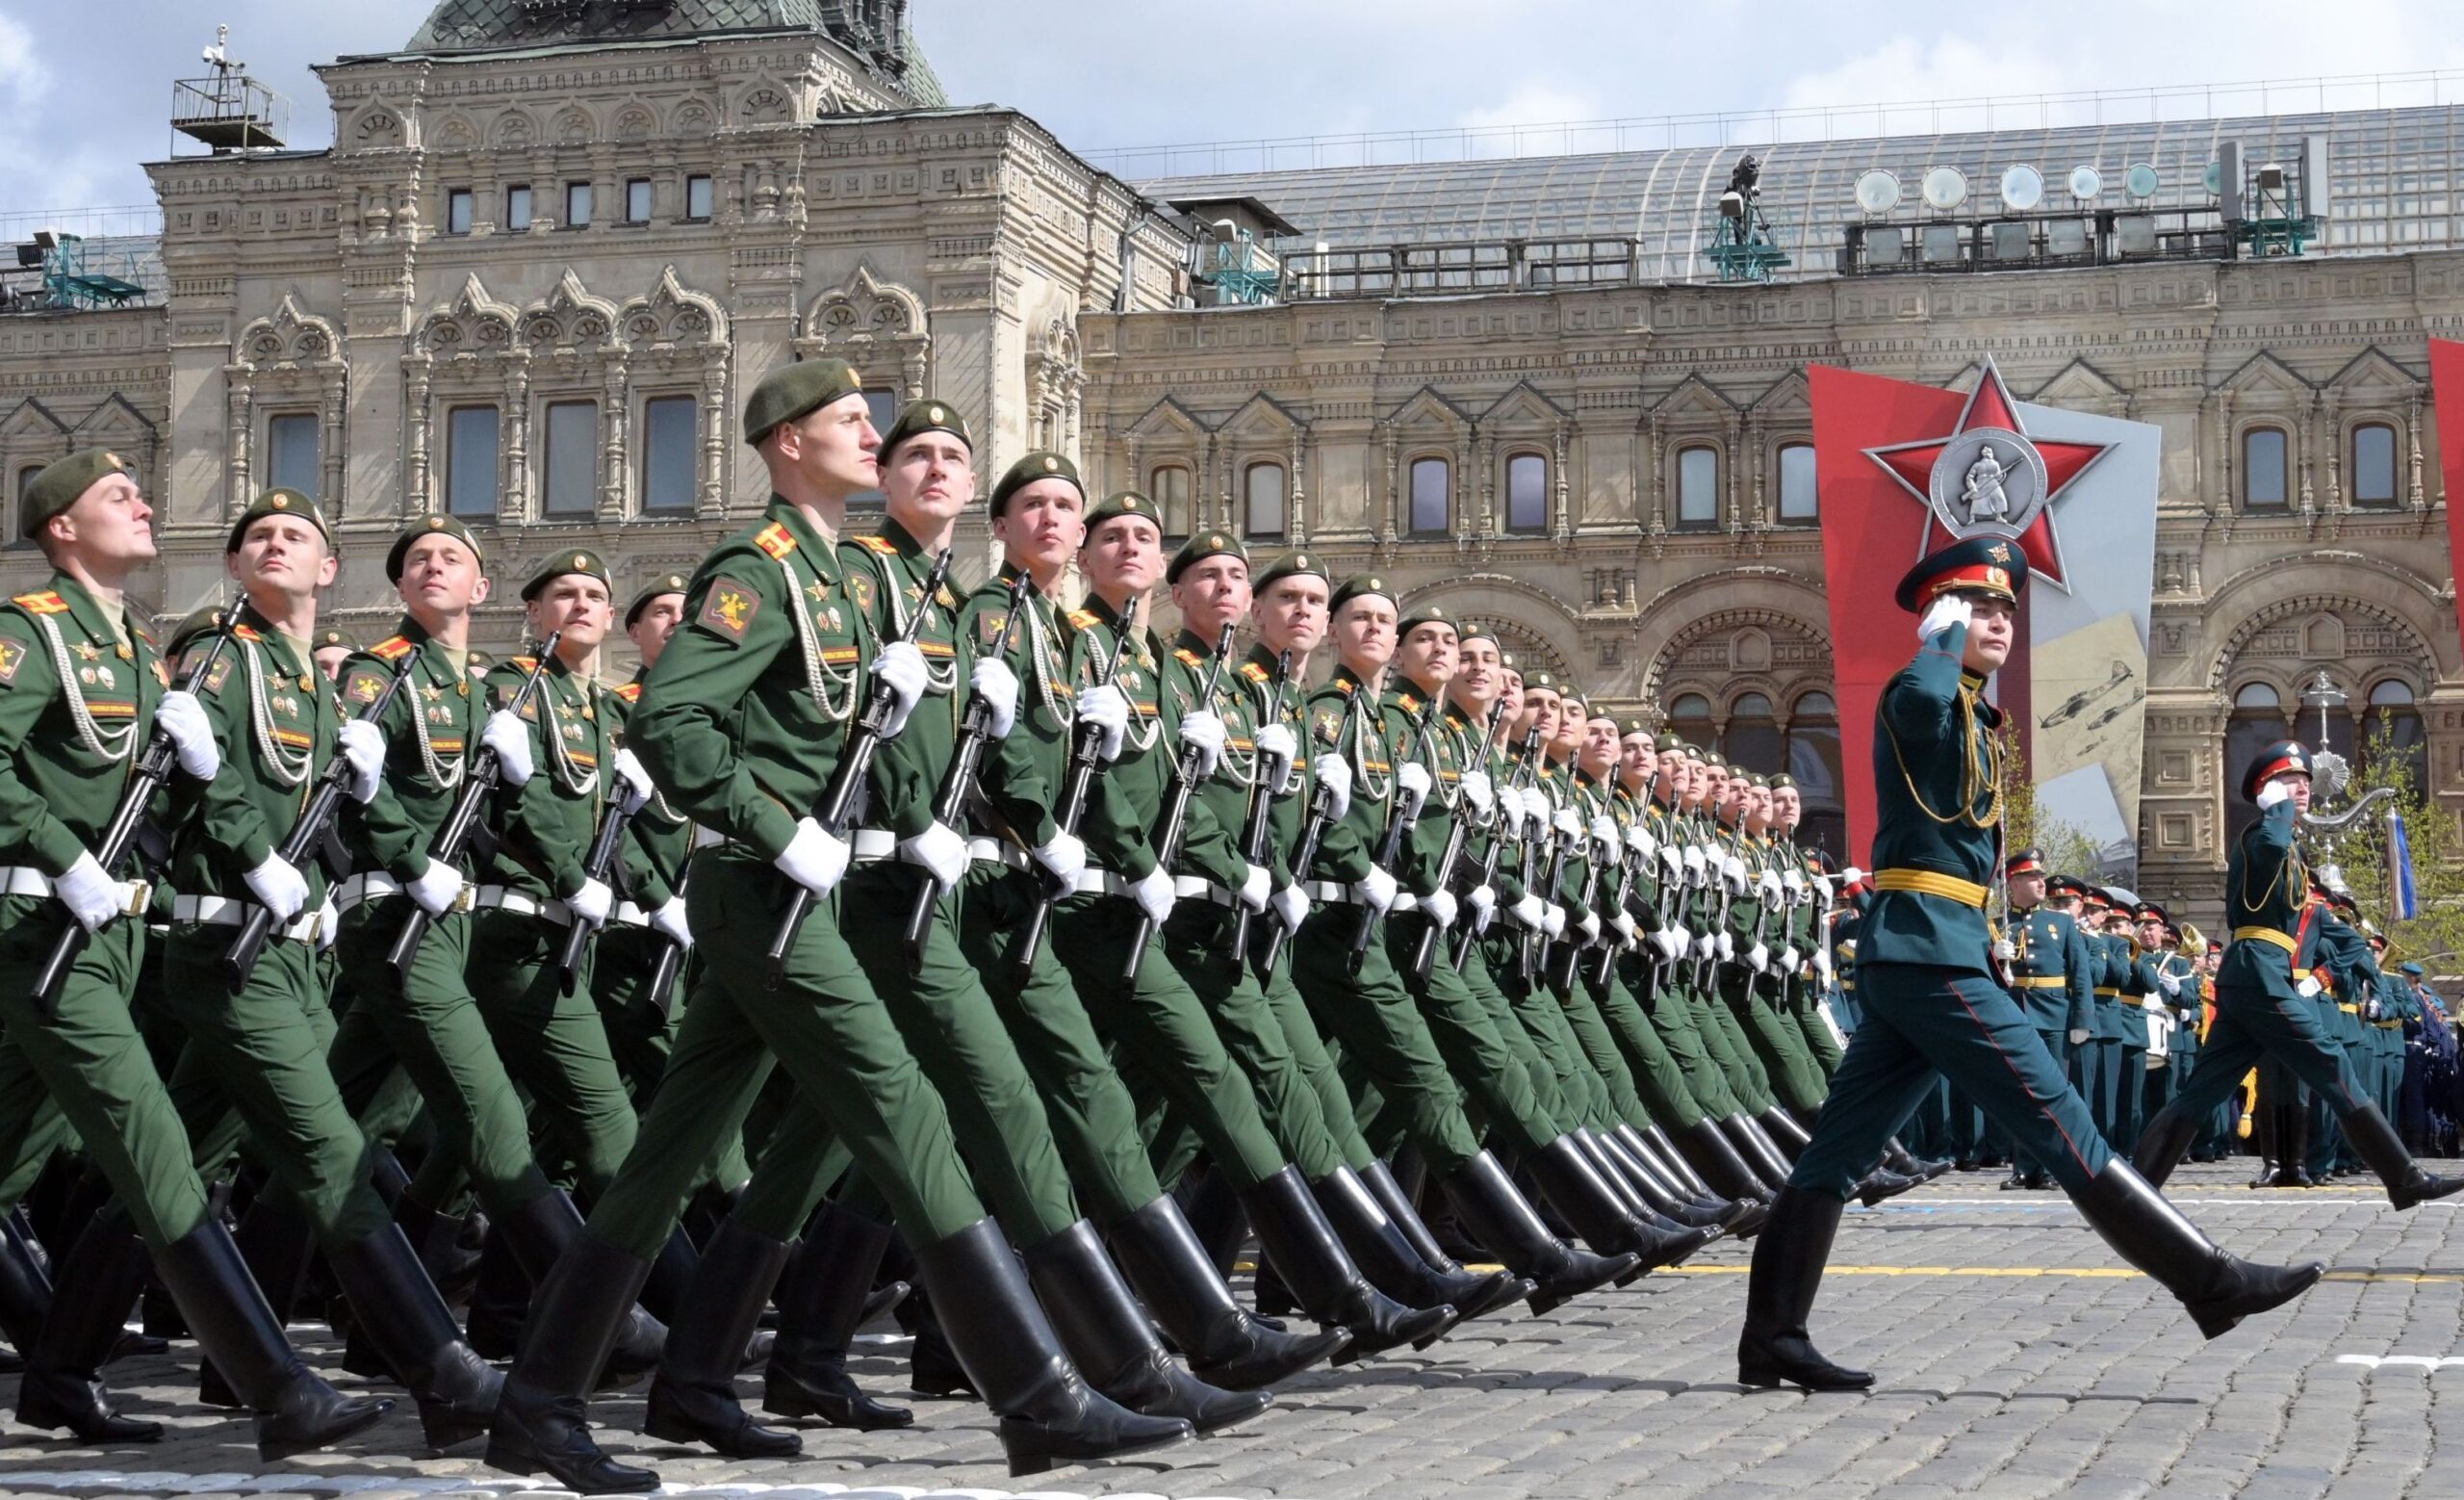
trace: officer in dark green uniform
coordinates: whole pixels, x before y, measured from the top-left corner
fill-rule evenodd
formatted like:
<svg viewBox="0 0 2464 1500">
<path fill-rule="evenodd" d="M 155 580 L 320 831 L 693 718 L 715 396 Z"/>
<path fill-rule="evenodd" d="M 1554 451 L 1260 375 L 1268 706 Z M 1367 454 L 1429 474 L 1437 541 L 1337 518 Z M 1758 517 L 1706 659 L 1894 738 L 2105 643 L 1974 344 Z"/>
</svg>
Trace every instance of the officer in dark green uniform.
<svg viewBox="0 0 2464 1500">
<path fill-rule="evenodd" d="M 1938 1069 L 1952 1075 L 2021 1149 L 2046 1164 L 2089 1222 L 2118 1252 L 2182 1300 L 2210 1338 L 2298 1293 L 2317 1280 L 2323 1267 L 2265 1268 L 2224 1254 L 2206 1239 L 2098 1137 L 2084 1104 L 2036 1037 L 2032 1020 L 1996 978 L 1985 913 L 2002 818 L 1997 711 L 1983 696 L 1987 679 L 2012 652 L 2017 595 L 2029 567 L 2014 542 L 1989 536 L 1966 539 L 1925 557 L 1898 585 L 1899 607 L 1921 617 L 1917 657 L 1885 686 L 1876 719 L 1874 760 L 1880 817 L 1874 843 L 1876 900 L 1860 936 L 1859 981 L 1866 1011 L 1813 1133 L 1757 1244 L 1739 1349 L 1739 1379 L 1746 1384 L 1861 1390 L 1873 1377 L 1828 1361 L 1811 1345 L 1806 1325 L 1845 1197 Z"/>
<path fill-rule="evenodd" d="M 2464 1190 L 2464 1177 L 2432 1176 L 2414 1160 L 2375 1102 L 2362 1092 L 2319 1020 L 2313 998 L 2323 987 L 2309 971 L 2319 963 L 2323 900 L 2311 894 L 2309 866 L 2295 843 L 2296 821 L 2310 806 L 2311 754 L 2297 741 L 2281 741 L 2264 749 L 2245 771 L 2240 790 L 2261 813 L 2235 842 L 2226 872 L 2227 916 L 2232 940 L 2216 983 L 2217 1013 L 2195 1069 L 2178 1097 L 2147 1124 L 2137 1158 L 2151 1179 L 2161 1183 L 2190 1145 L 2206 1111 L 2229 1093 L 2256 1061 L 2271 1055 L 2325 1098 L 2364 1163 L 2381 1178 L 2398 1209 Z"/>
<path fill-rule="evenodd" d="M 2069 1049 L 2089 1036 L 2094 1023 L 2092 980 L 2087 946 L 2072 917 L 2045 903 L 2057 883 L 2077 884 L 2068 877 L 2048 874 L 2040 850 L 2032 847 L 2010 856 L 2003 865 L 2012 925 L 2000 944 L 2008 946 L 2002 958 L 2010 972 L 2012 993 L 2028 1013 L 2041 1044 L 2057 1065 L 2066 1067 Z M 2007 1189 L 2040 1190 L 2050 1186 L 2044 1165 L 2021 1151 L 2012 1150 L 2012 1176 L 2001 1184 Z"/>
<path fill-rule="evenodd" d="M 98 1220 L 57 1264 L 61 1278 L 41 1325 L 6 1331 L 28 1365 L 17 1393 L 17 1419 L 30 1427 L 69 1429 L 88 1442 L 154 1440 L 160 1425 L 117 1416 L 99 1377 L 151 1260 L 190 1328 L 256 1415 L 260 1453 L 269 1460 L 334 1442 L 377 1421 L 388 1403 L 346 1400 L 301 1363 L 208 1202 L 181 1122 L 129 1010 L 146 942 L 144 892 L 103 868 L 95 853 L 144 747 L 158 731 L 175 749 L 172 787 L 190 795 L 223 770 L 214 719 L 192 693 L 169 692 L 165 661 L 124 610 L 125 582 L 156 556 L 149 505 L 118 454 L 85 449 L 46 466 L 22 491 L 18 535 L 38 547 L 54 570 L 46 584 L 0 607 L 0 1142 L 25 1143 L 51 1100 L 76 1130 L 137 1236 Z M 34 996 L 35 977 L 72 924 L 83 933 L 73 961 L 47 1005 Z"/>
<path fill-rule="evenodd" d="M 1000 1229 L 987 1217 L 959 1158 L 946 1112 L 839 931 L 835 891 L 854 850 L 804 810 L 820 808 L 859 715 L 877 695 L 887 709 L 879 730 L 893 738 L 925 695 L 928 664 L 912 644 L 879 645 L 864 625 L 833 545 L 848 498 L 879 485 L 878 443 L 856 374 L 842 362 L 815 360 L 774 371 L 748 397 L 743 430 L 769 471 L 774 495 L 757 523 L 721 545 L 693 575 L 684 617 L 628 721 L 632 741 L 671 806 L 726 840 L 699 858 L 687 896 L 703 959 L 669 1064 L 635 1150 L 533 1303 L 534 1331 L 508 1379 L 487 1461 L 514 1472 L 548 1472 L 584 1493 L 651 1490 L 658 1475 L 608 1460 L 588 1433 L 586 1399 L 626 1313 L 716 1148 L 737 1129 L 775 1062 L 784 1068 L 896 1216 L 971 1383 L 1000 1417 L 999 1436 L 1020 1473 L 1185 1439 L 1189 1423 L 1131 1414 L 1088 1387 L 1063 1349 Z M 777 1242 L 760 1255 L 727 1262 L 737 1285 L 700 1276 L 660 1369 L 662 1399 L 692 1436 L 734 1400 L 732 1380 L 753 1324 L 800 1225 L 745 1224 Z M 766 958 L 794 883 L 816 898 L 774 972 Z M 748 1204 L 763 1173 L 814 1175 L 817 1163 L 774 1148 L 757 1167 Z"/>
</svg>

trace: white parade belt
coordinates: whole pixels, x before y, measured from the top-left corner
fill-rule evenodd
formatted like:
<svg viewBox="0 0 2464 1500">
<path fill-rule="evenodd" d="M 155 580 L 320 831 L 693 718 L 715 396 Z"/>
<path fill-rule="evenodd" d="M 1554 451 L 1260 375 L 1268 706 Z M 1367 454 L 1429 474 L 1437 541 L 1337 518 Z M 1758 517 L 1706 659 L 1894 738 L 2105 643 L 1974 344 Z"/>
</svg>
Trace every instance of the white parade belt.
<svg viewBox="0 0 2464 1500">
<path fill-rule="evenodd" d="M 559 926 L 570 926 L 573 918 L 571 908 L 564 900 L 542 900 L 500 885 L 479 886 L 473 899 L 474 909 L 498 909 L 521 915 L 531 916 Z"/>
<path fill-rule="evenodd" d="M 181 894 L 175 897 L 171 917 L 175 922 L 195 922 L 210 925 L 244 926 L 260 908 L 257 903 L 216 896 Z M 321 908 L 305 912 L 288 926 L 276 928 L 274 936 L 284 940 L 300 943 L 315 943 L 321 937 Z"/>
</svg>

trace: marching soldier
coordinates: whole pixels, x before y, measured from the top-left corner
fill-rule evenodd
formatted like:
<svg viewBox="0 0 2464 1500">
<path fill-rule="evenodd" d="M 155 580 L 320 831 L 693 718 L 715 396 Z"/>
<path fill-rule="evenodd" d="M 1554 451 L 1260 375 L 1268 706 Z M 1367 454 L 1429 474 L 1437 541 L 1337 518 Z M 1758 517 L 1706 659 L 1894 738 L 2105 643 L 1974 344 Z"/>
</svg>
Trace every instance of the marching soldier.
<svg viewBox="0 0 2464 1500">
<path fill-rule="evenodd" d="M 2087 944 L 2071 915 L 2047 901 L 2048 893 L 2072 892 L 2079 884 L 2066 875 L 2048 875 L 2040 850 L 2030 847 L 2008 857 L 2004 868 L 2012 922 L 2007 959 L 2013 995 L 2025 1010 L 2047 1054 L 2066 1072 L 2071 1047 L 2086 1044 L 2094 1026 L 2093 976 Z M 2045 1164 L 2016 1148 L 2012 1152 L 2012 1173 L 2003 1187 L 2040 1191 L 2050 1185 Z"/>
<path fill-rule="evenodd" d="M 1975 537 L 1928 556 L 1899 584 L 1898 604 L 1921 617 L 1917 657 L 1885 686 L 1875 724 L 1880 822 L 1874 844 L 1879 894 L 1860 935 L 1860 985 L 1866 1011 L 1816 1127 L 1757 1244 L 1739 1349 L 1741 1383 L 1859 1390 L 1873 1377 L 1826 1360 L 1810 1343 L 1806 1325 L 1843 1203 L 1895 1125 L 1938 1069 L 1951 1074 L 2020 1148 L 2046 1164 L 2092 1227 L 2121 1254 L 2175 1294 L 2209 1337 L 2300 1293 L 2323 1274 L 2317 1263 L 2288 1269 L 2253 1265 L 2218 1250 L 2102 1141 L 2083 1103 L 2035 1037 L 2033 1022 L 1996 979 L 1985 913 L 2002 818 L 1997 711 L 1982 697 L 1987 679 L 2012 652 L 2016 597 L 2028 571 L 2008 541 Z"/>
</svg>

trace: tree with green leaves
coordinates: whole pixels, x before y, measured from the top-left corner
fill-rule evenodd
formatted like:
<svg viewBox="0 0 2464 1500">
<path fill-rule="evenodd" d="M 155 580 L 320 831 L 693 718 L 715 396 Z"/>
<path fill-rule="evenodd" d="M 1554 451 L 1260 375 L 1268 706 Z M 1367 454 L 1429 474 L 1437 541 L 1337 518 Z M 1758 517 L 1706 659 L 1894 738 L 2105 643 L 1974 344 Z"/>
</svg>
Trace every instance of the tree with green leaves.
<svg viewBox="0 0 2464 1500">
<path fill-rule="evenodd" d="M 2334 866 L 2366 918 L 2390 938 L 2390 961 L 2418 960 L 2434 972 L 2464 970 L 2464 836 L 2452 812 L 2439 804 L 2415 778 L 2415 765 L 2395 743 L 2391 727 L 2382 722 L 2373 728 L 2349 784 L 2330 801 L 2323 781 L 2314 786 L 2314 815 L 2331 815 L 2382 788 L 2391 794 L 2341 832 L 2305 827 L 2301 841 L 2315 866 Z M 2411 856 L 2417 911 L 2411 920 L 2395 920 L 2388 855 L 2391 813 L 2402 820 Z"/>
</svg>

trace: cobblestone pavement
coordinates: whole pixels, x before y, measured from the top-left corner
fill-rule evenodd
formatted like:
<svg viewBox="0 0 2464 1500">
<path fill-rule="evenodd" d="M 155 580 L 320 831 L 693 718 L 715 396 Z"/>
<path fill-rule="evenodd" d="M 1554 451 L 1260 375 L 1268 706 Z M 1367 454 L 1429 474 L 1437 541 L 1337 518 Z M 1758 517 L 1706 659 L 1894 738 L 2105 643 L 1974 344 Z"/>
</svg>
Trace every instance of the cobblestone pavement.
<svg viewBox="0 0 2464 1500">
<path fill-rule="evenodd" d="M 1556 1311 L 1478 1322 L 1427 1352 L 1292 1382 L 1275 1410 L 1235 1432 L 1138 1461 L 1010 1480 L 981 1406 L 919 1400 L 914 1429 L 865 1435 L 808 1428 L 804 1461 L 743 1464 L 641 1438 L 639 1388 L 598 1405 L 611 1450 L 656 1465 L 673 1489 L 857 1495 L 1293 1497 L 1296 1500 L 1534 1500 L 1635 1494 L 1659 1497 L 2172 1495 L 2262 1497 L 2464 1495 L 2464 1228 L 2448 1203 L 2399 1215 L 2363 1186 L 2252 1193 L 2236 1168 L 2190 1167 L 2174 1182 L 2176 1200 L 2223 1246 L 2256 1259 L 2323 1258 L 2329 1277 L 2301 1302 L 2206 1345 L 2155 1285 L 2122 1267 L 2058 1195 L 1997 1193 L 1993 1175 L 1952 1176 L 1879 1209 L 1849 1211 L 1814 1323 L 1825 1352 L 1881 1376 L 1872 1394 L 1819 1397 L 1741 1389 L 1732 1361 L 1748 1248 L 1723 1242 L 1686 1267 Z M 0 1429 L 0 1489 L 103 1496 L 275 1491 L 394 1497 L 539 1488 L 488 1471 L 473 1454 L 416 1459 L 417 1425 L 399 1410 L 353 1452 L 262 1465 L 243 1424 L 193 1407 L 193 1350 L 173 1357 L 115 1366 L 115 1384 L 174 1430 L 165 1444 L 106 1451 L 38 1440 L 23 1428 Z M 869 1344 L 857 1372 L 877 1392 L 904 1389 L 901 1348 Z M 296 1332 L 321 1364 L 340 1357 L 321 1326 Z"/>
</svg>

